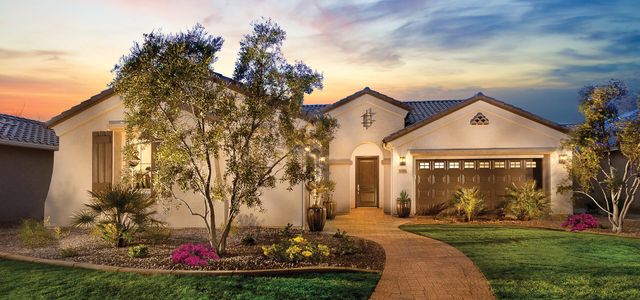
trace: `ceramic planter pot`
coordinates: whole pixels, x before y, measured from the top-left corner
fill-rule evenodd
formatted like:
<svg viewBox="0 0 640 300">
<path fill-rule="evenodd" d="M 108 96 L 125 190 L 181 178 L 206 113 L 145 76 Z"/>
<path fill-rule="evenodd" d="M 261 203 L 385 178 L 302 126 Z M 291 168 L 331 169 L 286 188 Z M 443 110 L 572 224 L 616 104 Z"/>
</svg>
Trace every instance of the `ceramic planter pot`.
<svg viewBox="0 0 640 300">
<path fill-rule="evenodd" d="M 328 200 L 323 203 L 323 205 L 326 210 L 326 219 L 327 219 L 331 220 L 335 218 L 336 214 L 336 202 L 332 200 Z"/>
<path fill-rule="evenodd" d="M 406 218 L 410 215 L 411 209 L 411 202 L 410 200 L 408 201 L 397 201 L 397 211 L 398 217 L 402 218 Z"/>
<path fill-rule="evenodd" d="M 316 206 L 308 208 L 307 217 L 307 221 L 309 230 L 313 232 L 322 231 L 324 227 L 327 214 L 326 209 L 323 207 Z"/>
</svg>

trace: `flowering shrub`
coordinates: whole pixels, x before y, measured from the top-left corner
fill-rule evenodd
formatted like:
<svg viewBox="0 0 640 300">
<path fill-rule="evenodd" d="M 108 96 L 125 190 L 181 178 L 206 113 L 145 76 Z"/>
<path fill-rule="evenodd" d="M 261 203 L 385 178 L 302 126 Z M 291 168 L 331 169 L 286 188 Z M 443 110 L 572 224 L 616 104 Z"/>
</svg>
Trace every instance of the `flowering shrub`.
<svg viewBox="0 0 640 300">
<path fill-rule="evenodd" d="M 205 244 L 196 244 L 188 243 L 181 246 L 173 251 L 171 256 L 173 264 L 182 264 L 190 266 L 197 266 L 202 267 L 206 266 L 209 260 L 218 260 L 219 258 L 215 251 L 209 245 Z"/>
<path fill-rule="evenodd" d="M 300 235 L 298 236 L 291 238 L 280 243 L 262 247 L 264 256 L 277 260 L 293 262 L 304 261 L 317 261 L 323 256 L 330 256 L 330 250 L 328 246 L 321 244 L 314 245 Z"/>
<path fill-rule="evenodd" d="M 582 231 L 591 228 L 598 228 L 598 222 L 596 218 L 590 214 L 575 214 L 570 216 L 569 216 L 565 222 L 560 225 L 563 227 L 569 227 L 572 232 L 578 231 Z"/>
</svg>

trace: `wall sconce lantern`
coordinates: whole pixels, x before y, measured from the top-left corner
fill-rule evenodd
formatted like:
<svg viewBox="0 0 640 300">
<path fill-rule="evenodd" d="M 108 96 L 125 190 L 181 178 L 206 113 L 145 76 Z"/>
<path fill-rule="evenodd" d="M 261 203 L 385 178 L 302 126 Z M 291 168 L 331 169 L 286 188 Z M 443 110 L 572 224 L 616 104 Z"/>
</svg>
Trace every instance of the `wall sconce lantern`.
<svg viewBox="0 0 640 300">
<path fill-rule="evenodd" d="M 566 154 L 560 154 L 558 158 L 559 165 L 560 164 L 564 164 L 566 163 L 568 159 L 568 155 Z"/>
<path fill-rule="evenodd" d="M 373 112 L 371 108 L 370 108 L 365 111 L 365 113 L 360 117 L 362 117 L 362 121 L 361 123 L 365 129 L 367 129 L 372 126 L 373 123 L 375 122 L 374 117 L 375 113 Z"/>
<path fill-rule="evenodd" d="M 326 160 L 326 158 L 324 157 L 320 157 L 319 160 L 320 162 L 324 163 Z"/>
<path fill-rule="evenodd" d="M 400 156 L 399 159 L 399 165 L 402 166 L 406 166 L 406 157 L 404 156 Z"/>
</svg>

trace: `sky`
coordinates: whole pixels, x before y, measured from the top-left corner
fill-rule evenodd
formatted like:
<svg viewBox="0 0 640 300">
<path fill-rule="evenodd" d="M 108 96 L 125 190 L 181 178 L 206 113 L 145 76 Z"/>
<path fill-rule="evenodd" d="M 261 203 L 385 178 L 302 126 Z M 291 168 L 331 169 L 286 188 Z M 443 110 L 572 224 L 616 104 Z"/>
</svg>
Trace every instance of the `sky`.
<svg viewBox="0 0 640 300">
<path fill-rule="evenodd" d="M 225 42 L 214 70 L 223 74 L 232 75 L 241 36 L 250 32 L 250 23 L 262 17 L 270 18 L 288 32 L 283 49 L 288 60 L 301 60 L 324 75 L 324 89 L 307 97 L 304 103 L 331 103 L 362 89 L 368 87 L 399 100 L 465 99 L 479 92 L 515 105 L 559 123 L 572 123 L 581 120 L 577 108 L 577 90 L 585 85 L 603 83 L 612 78 L 624 80 L 633 92 L 640 89 L 640 1 L 538 0 L 426 1 L 399 0 L 347 1 L 282 0 L 274 1 L 237 1 L 188 0 L 176 1 L 142 0 L 98 0 L 18 1 L 0 0 L 0 113 L 8 113 L 45 121 L 76 104 L 107 88 L 113 76 L 110 70 L 143 34 L 157 29 L 166 33 L 183 31 L 200 22 L 210 34 L 223 37 Z"/>
</svg>

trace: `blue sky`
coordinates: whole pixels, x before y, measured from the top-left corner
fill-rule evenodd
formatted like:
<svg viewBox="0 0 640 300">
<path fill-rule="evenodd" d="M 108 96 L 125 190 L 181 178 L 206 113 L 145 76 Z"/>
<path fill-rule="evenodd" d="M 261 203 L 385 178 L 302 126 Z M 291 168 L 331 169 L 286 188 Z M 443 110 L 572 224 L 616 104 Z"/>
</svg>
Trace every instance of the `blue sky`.
<svg viewBox="0 0 640 300">
<path fill-rule="evenodd" d="M 0 112 L 14 113 L 45 120 L 105 88 L 112 78 L 111 69 L 121 55 L 126 54 L 134 41 L 140 41 L 143 33 L 158 29 L 167 33 L 182 30 L 201 22 L 210 33 L 222 36 L 226 41 L 215 69 L 224 74 L 231 74 L 242 34 L 249 33 L 251 20 L 269 16 L 289 33 L 284 49 L 289 60 L 302 60 L 325 75 L 325 89 L 308 97 L 307 103 L 329 103 L 344 97 L 366 86 L 400 100 L 467 98 L 479 91 L 558 122 L 574 122 L 580 120 L 576 109 L 578 88 L 588 84 L 605 82 L 611 78 L 623 79 L 635 91 L 640 85 L 640 1 L 410 1 L 207 1 L 203 0 L 165 1 L 140 0 L 130 1 L 94 1 L 64 0 L 60 1 L 3 1 L 0 5 Z"/>
</svg>

